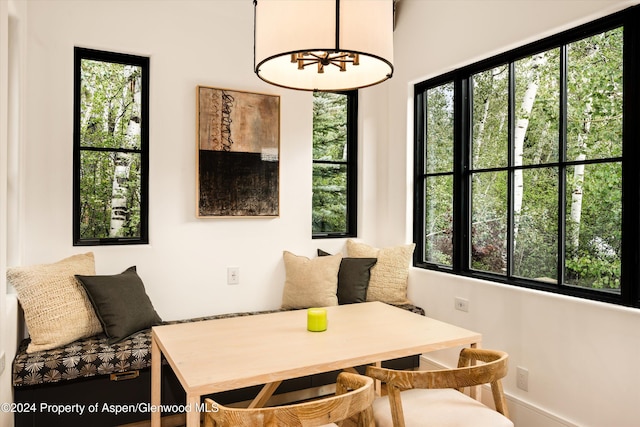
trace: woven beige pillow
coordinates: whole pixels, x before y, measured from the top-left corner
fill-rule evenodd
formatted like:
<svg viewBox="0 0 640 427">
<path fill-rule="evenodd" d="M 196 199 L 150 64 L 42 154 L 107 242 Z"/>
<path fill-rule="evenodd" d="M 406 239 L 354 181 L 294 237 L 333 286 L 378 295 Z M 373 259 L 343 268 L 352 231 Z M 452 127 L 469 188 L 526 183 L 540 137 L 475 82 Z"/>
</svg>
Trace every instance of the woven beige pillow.
<svg viewBox="0 0 640 427">
<path fill-rule="evenodd" d="M 65 258 L 55 263 L 9 268 L 7 272 L 7 279 L 15 289 L 24 312 L 25 321 L 31 338 L 27 353 L 55 348 L 85 337 L 96 335 L 102 331 L 102 327 L 84 290 L 74 277 L 75 274 L 86 275 L 95 275 L 94 254 L 90 252 Z"/>
<path fill-rule="evenodd" d="M 367 294 L 367 301 L 380 301 L 392 304 L 409 304 L 410 302 L 407 297 L 408 274 L 415 245 L 415 243 L 379 249 L 368 245 L 351 240 L 347 240 L 346 245 L 348 257 L 362 258 L 377 258 L 377 263 L 371 268 L 369 286 Z"/>
<path fill-rule="evenodd" d="M 338 273 L 342 257 L 340 254 L 320 257 L 310 259 L 303 256 L 298 256 L 285 250 L 283 254 L 286 276 L 282 301 L 282 308 L 289 309 L 331 306 L 338 305 L 337 293 Z"/>
</svg>

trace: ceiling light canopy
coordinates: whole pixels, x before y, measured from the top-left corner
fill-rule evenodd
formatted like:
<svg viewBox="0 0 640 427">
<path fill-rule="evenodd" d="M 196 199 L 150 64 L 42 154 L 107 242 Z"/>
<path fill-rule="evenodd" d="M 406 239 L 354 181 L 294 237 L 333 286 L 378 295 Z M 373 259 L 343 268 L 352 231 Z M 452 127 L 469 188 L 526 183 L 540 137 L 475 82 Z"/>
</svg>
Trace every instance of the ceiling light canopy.
<svg viewBox="0 0 640 427">
<path fill-rule="evenodd" d="M 270 84 L 291 89 L 323 91 L 337 91 L 361 88 L 377 84 L 391 78 L 393 71 L 393 0 L 254 0 L 254 69 L 259 78 Z"/>
</svg>

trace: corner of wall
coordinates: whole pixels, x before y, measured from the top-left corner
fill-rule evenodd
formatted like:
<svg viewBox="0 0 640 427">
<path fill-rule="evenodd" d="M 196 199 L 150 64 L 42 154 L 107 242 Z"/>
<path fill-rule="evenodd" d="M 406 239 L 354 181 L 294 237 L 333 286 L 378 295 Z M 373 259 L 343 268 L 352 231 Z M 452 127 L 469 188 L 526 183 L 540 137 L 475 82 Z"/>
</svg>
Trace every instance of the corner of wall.
<svg viewBox="0 0 640 427">
<path fill-rule="evenodd" d="M 12 371 L 11 366 L 17 350 L 18 340 L 18 302 L 15 294 L 6 294 L 6 298 L 4 308 L 4 315 L 1 329 L 2 345 L 0 348 L 0 353 L 4 352 L 4 369 L 0 374 L 0 403 L 9 403 L 13 401 L 12 384 Z M 13 414 L 11 411 L 0 411 L 0 425 L 7 427 L 13 427 L 14 423 Z"/>
</svg>

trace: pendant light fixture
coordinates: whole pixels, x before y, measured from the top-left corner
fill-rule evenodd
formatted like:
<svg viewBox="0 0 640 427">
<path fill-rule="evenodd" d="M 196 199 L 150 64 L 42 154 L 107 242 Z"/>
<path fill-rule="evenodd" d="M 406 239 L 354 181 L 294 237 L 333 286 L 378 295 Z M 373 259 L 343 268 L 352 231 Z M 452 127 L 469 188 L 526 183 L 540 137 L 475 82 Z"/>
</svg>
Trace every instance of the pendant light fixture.
<svg viewBox="0 0 640 427">
<path fill-rule="evenodd" d="M 356 89 L 378 84 L 392 77 L 393 71 L 393 0 L 254 0 L 254 70 L 260 79 L 268 83 L 285 88 L 314 91 L 339 91 Z"/>
</svg>

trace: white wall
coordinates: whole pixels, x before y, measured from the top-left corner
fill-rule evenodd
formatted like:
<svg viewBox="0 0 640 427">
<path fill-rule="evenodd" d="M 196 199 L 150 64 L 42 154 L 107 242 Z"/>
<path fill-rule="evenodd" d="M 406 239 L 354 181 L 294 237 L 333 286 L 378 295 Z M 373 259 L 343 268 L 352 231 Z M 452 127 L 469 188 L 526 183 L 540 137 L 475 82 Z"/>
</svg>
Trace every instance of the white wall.
<svg viewBox="0 0 640 427">
<path fill-rule="evenodd" d="M 640 394 L 637 384 L 640 380 L 640 310 L 551 295 L 413 268 L 410 277 L 411 298 L 431 316 L 481 332 L 484 338 L 483 346 L 503 349 L 510 353 L 510 374 L 504 383 L 513 417 L 518 427 L 560 426 L 564 425 L 629 427 L 638 425 L 638 405 Z M 522 0 L 501 1 L 451 0 L 401 0 L 395 39 L 395 72 L 389 92 L 389 136 L 385 155 L 378 156 L 378 169 L 389 170 L 385 177 L 386 193 L 379 202 L 381 206 L 408 207 L 390 211 L 388 235 L 380 238 L 389 241 L 411 235 L 412 97 L 414 83 L 605 15 L 638 2 L 634 1 Z M 515 388 L 515 370 L 518 365 L 529 369 L 529 392 Z M 456 356 L 452 351 L 428 355 L 435 363 L 452 365 Z M 453 310 L 456 295 L 470 300 L 470 313 Z"/>
<path fill-rule="evenodd" d="M 21 110 L 17 105 L 23 79 L 19 74 L 24 63 L 23 46 L 26 27 L 23 19 L 25 15 L 25 4 L 10 0 L 2 0 L 0 4 L 0 365 L 4 364 L 4 370 L 0 369 L 0 403 L 12 401 L 11 376 L 11 363 L 16 350 L 18 329 L 17 325 L 18 307 L 15 295 L 6 295 L 6 268 L 15 258 L 11 247 L 18 247 L 17 239 L 19 203 L 17 190 L 18 162 L 18 145 Z M 13 423 L 13 415 L 3 410 L 0 414 L 0 425 L 10 427 Z"/>
<path fill-rule="evenodd" d="M 7 244 L 7 176 L 4 172 L 7 168 L 7 124 L 8 114 L 0 113 L 0 172 L 0 209 L 0 334 L 0 358 L 6 357 L 5 352 L 7 347 L 6 338 L 7 334 L 6 299 L 6 281 L 5 277 Z M 0 112 L 6 111 L 8 103 L 8 3 L 1 0 L 0 5 Z M 10 388 L 10 371 L 0 365 L 0 403 L 11 401 Z M 10 415 L 0 411 L 0 424 L 4 425 L 10 422 Z"/>
</svg>

